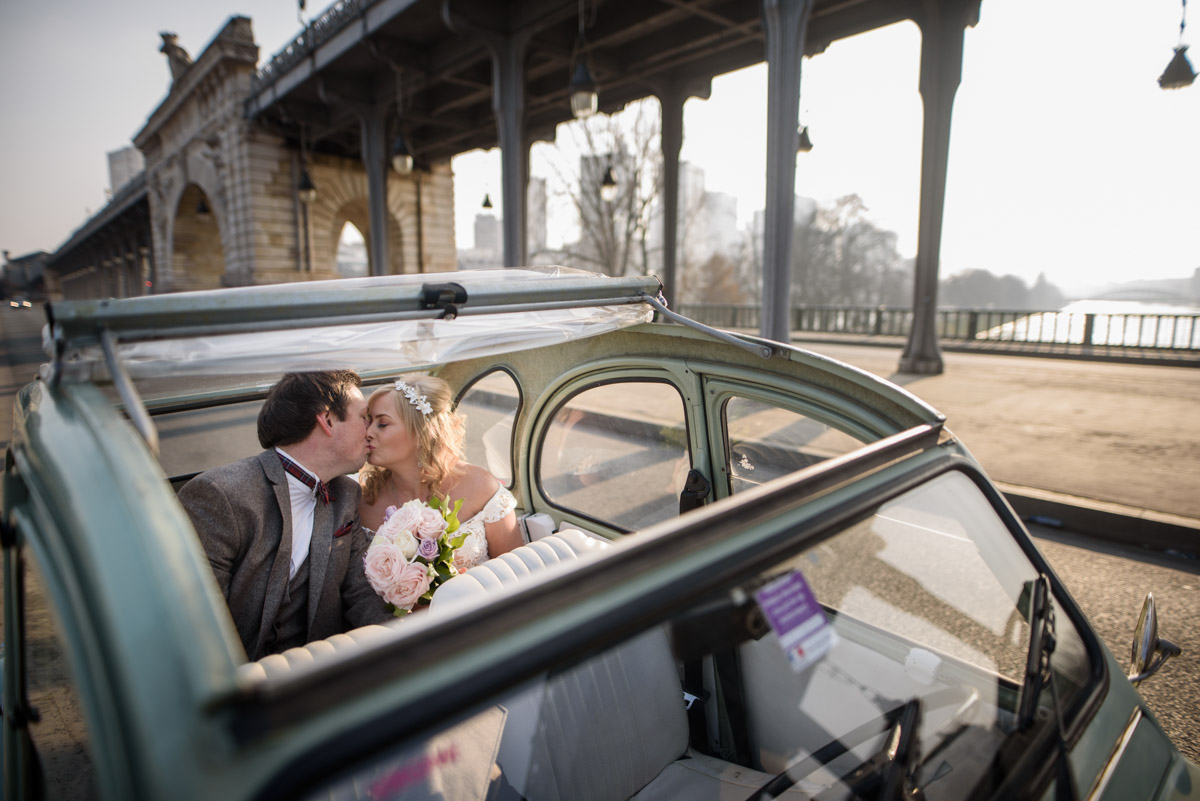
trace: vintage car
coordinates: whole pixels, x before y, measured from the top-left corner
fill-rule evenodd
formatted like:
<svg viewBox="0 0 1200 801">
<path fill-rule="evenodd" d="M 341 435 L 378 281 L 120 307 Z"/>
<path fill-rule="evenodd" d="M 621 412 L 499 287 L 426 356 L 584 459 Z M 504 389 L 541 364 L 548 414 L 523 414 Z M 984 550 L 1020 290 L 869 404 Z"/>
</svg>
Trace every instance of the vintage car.
<svg viewBox="0 0 1200 801">
<path fill-rule="evenodd" d="M 553 268 L 383 277 L 111 300 L 50 302 L 42 377 L 20 391 L 4 478 L 3 797 L 137 799 L 896 799 L 1176 799 L 1200 797 L 1200 771 L 1178 752 L 989 478 L 932 408 L 892 383 L 796 347 L 704 328 L 666 309 L 654 277 L 616 279 Z M 488 467 L 516 496 L 528 543 L 447 581 L 426 611 L 248 662 L 209 563 L 175 491 L 197 472 L 258 452 L 253 423 L 266 389 L 285 371 L 354 367 L 368 388 L 410 371 L 432 371 L 450 382 L 469 421 L 470 460 Z M 1144 611 L 1133 679 L 1145 678 L 1175 649 L 1156 635 L 1152 605 Z"/>
</svg>

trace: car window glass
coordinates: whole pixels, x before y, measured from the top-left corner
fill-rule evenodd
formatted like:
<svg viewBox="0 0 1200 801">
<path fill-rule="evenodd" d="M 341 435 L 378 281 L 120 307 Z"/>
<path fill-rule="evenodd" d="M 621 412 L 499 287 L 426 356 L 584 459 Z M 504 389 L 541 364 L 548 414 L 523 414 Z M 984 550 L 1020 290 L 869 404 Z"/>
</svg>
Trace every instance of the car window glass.
<svg viewBox="0 0 1200 801">
<path fill-rule="evenodd" d="M 168 477 L 185 476 L 235 461 L 258 452 L 257 417 L 262 404 L 261 400 L 186 410 L 157 415 L 153 418 L 159 437 L 159 462 Z"/>
<path fill-rule="evenodd" d="M 863 445 L 859 440 L 824 423 L 793 411 L 755 399 L 734 396 L 725 401 L 723 415 L 728 445 L 727 456 L 731 495 L 746 490 L 828 458 L 855 450 Z"/>
<path fill-rule="evenodd" d="M 576 659 L 557 660 L 553 671 L 530 670 L 524 684 L 494 696 L 465 719 L 448 714 L 438 731 L 354 769 L 356 785 L 426 794 L 450 790 L 480 798 L 489 768 L 493 792 L 528 798 L 747 797 L 786 770 L 799 792 L 784 797 L 835 799 L 873 798 L 891 763 L 898 759 L 912 786 L 895 797 L 988 797 L 1008 775 L 994 766 L 1023 756 L 1005 746 L 1030 747 L 1015 718 L 1030 633 L 1023 599 L 1038 573 L 976 485 L 962 474 L 949 472 L 903 495 L 803 550 L 793 550 L 677 605 L 617 645 L 596 651 L 586 643 Z M 1077 630 L 1056 604 L 1056 647 L 1052 661 L 1066 709 L 1088 666 Z M 1044 690 L 1034 726 L 1053 727 L 1049 691 Z M 911 757 L 898 756 L 897 742 L 912 737 Z M 697 584 L 706 585 L 710 572 L 692 574 Z"/>
<path fill-rule="evenodd" d="M 557 505 L 626 530 L 635 530 L 678 515 L 679 499 L 690 463 L 684 407 L 680 393 L 670 383 L 647 381 L 621 381 L 594 387 L 575 395 L 559 408 L 543 435 L 540 451 L 539 481 L 546 498 Z"/>
<path fill-rule="evenodd" d="M 512 454 L 513 428 L 520 403 L 519 389 L 511 375 L 503 370 L 494 370 L 473 383 L 461 397 L 457 408 L 467 419 L 466 442 L 466 457 L 469 462 L 486 467 L 505 487 L 511 487 L 513 482 L 512 468 L 513 460 Z"/>
<path fill-rule="evenodd" d="M 48 798 L 90 799 L 98 797 L 94 767 L 90 752 L 90 739 L 78 693 L 65 658 L 61 628 L 50 606 L 34 561 L 28 558 L 30 551 L 24 550 L 25 562 L 35 568 L 25 573 L 25 629 L 28 700 L 38 714 L 27 727 L 41 765 Z"/>
</svg>

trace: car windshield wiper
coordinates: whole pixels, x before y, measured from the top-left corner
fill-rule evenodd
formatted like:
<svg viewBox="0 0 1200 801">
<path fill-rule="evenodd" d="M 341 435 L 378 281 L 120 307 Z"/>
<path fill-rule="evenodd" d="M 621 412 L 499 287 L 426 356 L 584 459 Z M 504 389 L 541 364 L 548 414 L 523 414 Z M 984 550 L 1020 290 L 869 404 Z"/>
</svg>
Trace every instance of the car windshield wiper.
<svg viewBox="0 0 1200 801">
<path fill-rule="evenodd" d="M 1030 631 L 1024 681 L 1018 704 L 1017 724 L 1019 730 L 1026 730 L 1034 724 L 1042 691 L 1048 685 L 1051 691 L 1051 711 L 1055 720 L 1058 745 L 1056 787 L 1056 801 L 1074 801 L 1078 796 L 1070 766 L 1061 705 L 1050 658 L 1056 647 L 1054 608 L 1051 601 L 1049 580 L 1045 574 L 1039 574 L 1032 584 L 1029 596 L 1029 611 Z"/>
<path fill-rule="evenodd" d="M 1054 633 L 1053 611 L 1049 601 L 1049 584 L 1046 575 L 1040 574 L 1029 586 L 1029 640 L 1024 680 L 1018 703 L 1017 726 L 1020 730 L 1028 729 L 1034 722 L 1040 696 L 1050 676 L 1050 659 L 1056 645 Z"/>
</svg>

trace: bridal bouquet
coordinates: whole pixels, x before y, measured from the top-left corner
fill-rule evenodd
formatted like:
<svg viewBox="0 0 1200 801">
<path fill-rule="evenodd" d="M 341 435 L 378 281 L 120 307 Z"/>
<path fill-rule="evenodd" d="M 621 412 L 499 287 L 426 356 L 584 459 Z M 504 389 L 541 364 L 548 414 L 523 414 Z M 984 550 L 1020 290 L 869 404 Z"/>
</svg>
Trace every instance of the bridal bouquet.
<svg viewBox="0 0 1200 801">
<path fill-rule="evenodd" d="M 365 555 L 365 572 L 371 586 L 389 605 L 394 615 L 400 617 L 407 615 L 417 606 L 429 604 L 437 587 L 458 573 L 454 563 L 454 554 L 464 541 L 466 534 L 456 534 L 459 528 L 458 512 L 462 504 L 462 498 L 449 507 L 449 502 L 433 497 L 427 504 L 419 500 L 412 500 L 399 507 L 388 507 L 383 521 Z"/>
</svg>

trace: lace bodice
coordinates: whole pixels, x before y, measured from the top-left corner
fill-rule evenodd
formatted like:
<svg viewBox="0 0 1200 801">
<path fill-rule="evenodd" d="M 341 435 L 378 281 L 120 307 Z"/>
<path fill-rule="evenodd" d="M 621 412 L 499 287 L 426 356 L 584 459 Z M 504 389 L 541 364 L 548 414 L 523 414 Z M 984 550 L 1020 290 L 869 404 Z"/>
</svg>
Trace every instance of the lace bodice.
<svg viewBox="0 0 1200 801">
<path fill-rule="evenodd" d="M 513 512 L 516 506 L 515 497 L 501 485 L 485 505 L 481 511 L 468 520 L 460 523 L 460 531 L 466 530 L 468 534 L 462 545 L 455 554 L 455 565 L 460 570 L 468 569 L 482 563 L 489 558 L 485 528 L 486 524 L 497 522 Z"/>
</svg>

